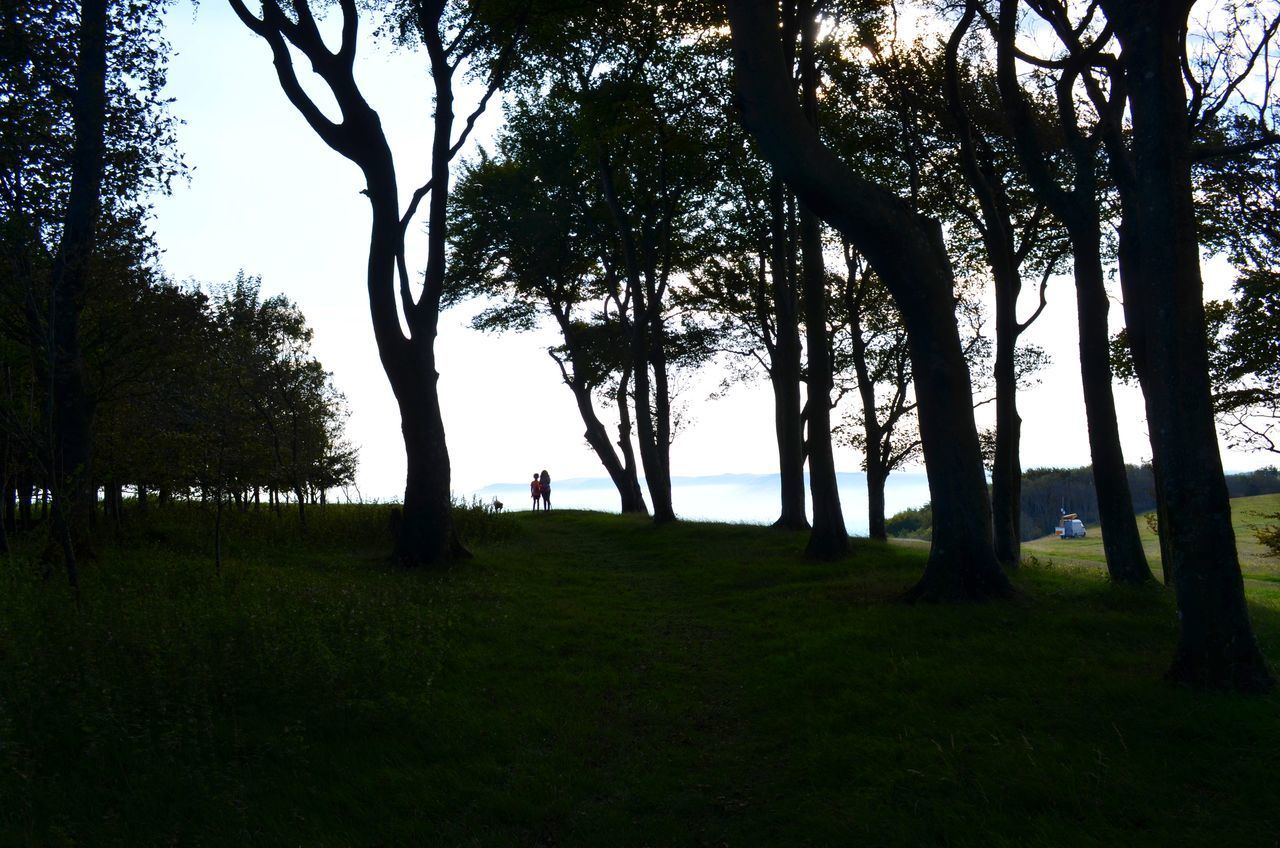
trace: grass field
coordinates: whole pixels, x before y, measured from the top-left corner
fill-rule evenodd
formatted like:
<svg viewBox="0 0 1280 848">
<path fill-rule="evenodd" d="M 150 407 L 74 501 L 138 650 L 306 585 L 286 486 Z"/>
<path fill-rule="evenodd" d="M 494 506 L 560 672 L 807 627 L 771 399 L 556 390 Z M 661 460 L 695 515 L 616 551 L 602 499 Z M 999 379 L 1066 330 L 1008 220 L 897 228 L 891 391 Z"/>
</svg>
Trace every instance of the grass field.
<svg viewBox="0 0 1280 848">
<path fill-rule="evenodd" d="M 1280 513 L 1280 494 L 1272 494 L 1232 499 L 1233 519 L 1242 571 L 1247 579 L 1280 582 L 1280 558 L 1267 556 L 1267 551 L 1257 540 L 1254 531 L 1265 524 L 1276 523 L 1263 517 Z M 1105 559 L 1100 528 L 1095 525 L 1087 527 L 1088 535 L 1083 539 L 1061 540 L 1052 535 L 1023 543 L 1023 557 L 1032 556 L 1045 563 L 1099 567 L 1105 567 Z M 1159 539 L 1141 515 L 1138 526 L 1152 570 L 1160 577 L 1160 562 Z"/>
<path fill-rule="evenodd" d="M 385 563 L 382 510 L 332 507 L 314 515 L 308 542 L 269 517 L 233 516 L 223 574 L 214 574 L 202 513 L 132 528 L 85 570 L 82 608 L 18 558 L 0 572 L 0 845 L 618 846 L 1015 846 L 1136 845 L 1276 846 L 1280 826 L 1280 695 L 1258 698 L 1191 693 L 1160 682 L 1174 641 L 1174 612 L 1168 592 L 1111 587 L 1097 569 L 1024 567 L 1016 600 L 975 606 L 906 606 L 894 600 L 921 572 L 925 548 L 856 543 L 854 557 L 833 566 L 801 561 L 804 536 L 750 526 L 685 524 L 656 528 L 644 521 L 589 513 L 509 514 L 470 529 L 477 558 L 444 574 L 404 573 Z M 1250 583 L 1251 608 L 1265 653 L 1280 660 L 1280 585 Z"/>
</svg>

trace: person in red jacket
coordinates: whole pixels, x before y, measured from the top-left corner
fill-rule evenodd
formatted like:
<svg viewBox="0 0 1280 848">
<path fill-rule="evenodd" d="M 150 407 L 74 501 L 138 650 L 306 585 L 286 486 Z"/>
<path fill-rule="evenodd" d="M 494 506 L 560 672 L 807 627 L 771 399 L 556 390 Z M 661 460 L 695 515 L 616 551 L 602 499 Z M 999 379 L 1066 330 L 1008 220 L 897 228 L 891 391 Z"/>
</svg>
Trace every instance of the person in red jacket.
<svg viewBox="0 0 1280 848">
<path fill-rule="evenodd" d="M 530 484 L 530 489 L 532 501 L 532 509 L 536 511 L 540 508 L 541 488 L 540 475 L 535 473 Z"/>
</svg>

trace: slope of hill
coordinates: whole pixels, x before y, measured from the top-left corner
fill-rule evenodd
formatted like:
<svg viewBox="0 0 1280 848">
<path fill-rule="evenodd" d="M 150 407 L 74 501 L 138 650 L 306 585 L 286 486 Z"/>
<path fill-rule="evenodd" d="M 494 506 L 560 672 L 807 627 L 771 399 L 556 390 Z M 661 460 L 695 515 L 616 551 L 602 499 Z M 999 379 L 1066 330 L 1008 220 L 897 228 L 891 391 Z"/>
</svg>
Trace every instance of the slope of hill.
<svg viewBox="0 0 1280 848">
<path fill-rule="evenodd" d="M 627 517 L 571 512 L 469 515 L 463 529 L 476 558 L 445 573 L 404 572 L 387 564 L 387 508 L 329 506 L 310 515 L 307 536 L 268 513 L 229 514 L 222 574 L 212 568 L 209 512 L 175 508 L 132 523 L 84 574 L 81 606 L 19 556 L 0 575 L 0 845 L 521 845 L 875 845 L 879 846 L 1272 845 L 1280 827 L 1273 780 L 1280 767 L 1280 694 L 1254 698 L 1188 693 L 1160 682 L 1173 648 L 1174 613 L 1171 592 L 1109 586 L 1099 570 L 1024 568 L 1015 577 L 1020 597 L 985 605 L 904 605 L 896 600 L 923 570 L 925 547 L 854 542 L 854 556 L 833 565 L 803 561 L 804 535 L 758 527 L 685 523 L 661 527 Z M 1250 583 L 1251 611 L 1264 653 L 1280 659 L 1280 584 Z"/>
</svg>

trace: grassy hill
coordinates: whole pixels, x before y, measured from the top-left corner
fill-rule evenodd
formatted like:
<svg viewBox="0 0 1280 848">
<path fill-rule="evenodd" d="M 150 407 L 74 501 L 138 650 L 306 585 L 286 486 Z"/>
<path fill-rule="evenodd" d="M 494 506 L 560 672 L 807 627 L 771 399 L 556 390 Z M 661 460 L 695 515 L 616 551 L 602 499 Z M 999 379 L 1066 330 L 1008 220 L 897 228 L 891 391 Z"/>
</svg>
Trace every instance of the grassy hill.
<svg viewBox="0 0 1280 848">
<path fill-rule="evenodd" d="M 233 516 L 222 575 L 213 572 L 205 514 L 192 512 L 130 527 L 85 570 L 82 608 L 19 558 L 0 569 L 0 845 L 582 845 L 876 845 L 880 846 L 1273 845 L 1280 826 L 1273 781 L 1280 766 L 1280 695 L 1254 699 L 1186 692 L 1161 683 L 1174 639 L 1174 611 L 1166 591 L 1111 588 L 1097 569 L 1025 568 L 1015 578 L 1022 594 L 1014 601 L 972 606 L 906 606 L 894 600 L 922 571 L 925 548 L 855 542 L 855 556 L 832 566 L 801 561 L 804 536 L 751 526 L 687 524 L 664 527 L 617 516 L 560 512 L 471 519 L 474 560 L 445 574 L 404 573 L 385 563 L 382 509 L 332 507 L 313 513 L 308 541 L 270 516 Z M 1251 609 L 1265 652 L 1280 659 L 1280 585 L 1251 583 Z"/>
<path fill-rule="evenodd" d="M 1262 517 L 1280 513 L 1280 494 L 1269 494 L 1235 499 L 1231 500 L 1233 519 L 1242 571 L 1247 579 L 1258 580 L 1280 581 L 1280 558 L 1266 556 L 1266 550 L 1257 540 L 1254 531 L 1265 524 L 1275 523 Z M 1022 543 L 1023 557 L 1034 557 L 1043 563 L 1099 567 L 1105 565 L 1101 531 L 1096 525 L 1088 526 L 1088 535 L 1083 539 L 1061 540 L 1052 535 Z M 1160 577 L 1160 561 L 1159 540 L 1142 515 L 1137 523 L 1153 571 Z"/>
</svg>

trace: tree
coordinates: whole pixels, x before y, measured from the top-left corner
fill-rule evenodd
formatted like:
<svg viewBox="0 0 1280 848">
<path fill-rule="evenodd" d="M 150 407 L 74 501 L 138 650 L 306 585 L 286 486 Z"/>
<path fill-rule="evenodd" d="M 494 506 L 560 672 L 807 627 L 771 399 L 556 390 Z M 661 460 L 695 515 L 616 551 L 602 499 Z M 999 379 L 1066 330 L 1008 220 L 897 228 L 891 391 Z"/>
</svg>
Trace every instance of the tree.
<svg viewBox="0 0 1280 848">
<path fill-rule="evenodd" d="M 61 548 L 72 584 L 77 583 L 75 547 L 84 540 L 93 512 L 91 431 L 95 407 L 84 374 L 81 316 L 103 264 L 98 253 L 104 229 L 129 228 L 138 231 L 146 212 L 145 193 L 164 186 L 179 166 L 172 152 L 172 125 L 160 93 L 164 81 L 166 44 L 158 35 L 160 3 L 113 4 L 107 0 L 88 0 L 83 3 L 4 4 L 0 9 L 6 24 L 0 44 L 0 131 L 6 141 L 0 157 L 0 219 L 3 223 L 7 308 L 24 317 L 25 332 L 13 335 L 28 347 L 41 400 L 38 431 L 27 434 L 54 490 L 51 546 Z"/>
<path fill-rule="evenodd" d="M 768 158 L 801 198 L 864 253 L 892 293 L 908 327 L 917 390 L 922 441 L 934 508 L 934 537 L 925 574 L 910 596 L 919 599 L 989 598 L 1009 593 L 1012 588 L 996 561 L 992 545 L 989 504 L 970 399 L 970 383 L 954 315 L 952 271 L 938 224 L 915 213 L 894 195 L 857 174 L 822 145 L 797 102 L 776 37 L 777 16 L 773 6 L 730 0 L 728 6 L 734 46 L 736 77 L 744 121 Z"/>
<path fill-rule="evenodd" d="M 1017 49 L 1017 2 L 1002 2 L 996 24 L 997 74 L 1001 99 L 1022 165 L 1034 191 L 1066 228 L 1071 246 L 1077 306 L 1081 373 L 1094 478 L 1109 576 L 1117 583 L 1140 583 L 1152 580 L 1138 530 L 1120 442 L 1108 357 L 1104 355 L 1108 326 L 1109 302 L 1105 286 L 1102 244 L 1103 215 L 1099 169 L 1099 129 L 1082 126 L 1074 89 L 1088 70 L 1084 58 L 1106 42 L 1082 43 L 1063 6 L 1047 2 L 1037 6 L 1057 33 L 1073 42 L 1071 55 L 1082 58 L 1068 61 L 1055 80 L 1056 123 L 1036 111 L 1018 79 L 1017 58 L 1027 55 Z M 1064 189 L 1051 164 L 1055 153 L 1042 126 L 1051 125 L 1050 137 L 1063 139 L 1065 166 L 1070 174 L 1069 187 Z M 1113 91 L 1110 103 L 1121 104 Z"/>
<path fill-rule="evenodd" d="M 1125 217 L 1120 259 L 1126 322 L 1139 381 L 1143 387 L 1163 515 L 1161 525 L 1172 567 L 1180 614 L 1179 643 L 1169 678 L 1196 687 L 1262 691 L 1274 685 L 1249 623 L 1231 519 L 1230 507 L 1214 427 L 1199 251 L 1191 177 L 1192 141 L 1183 73 L 1190 2 L 1165 2 L 1154 6 L 1129 0 L 1101 0 L 1100 5 L 1122 48 L 1112 85 L 1125 85 L 1132 120 L 1130 161 L 1113 122 L 1109 142 L 1121 189 Z"/>
<path fill-rule="evenodd" d="M 1044 310 L 1046 284 L 1060 253 L 1050 221 L 1046 221 L 1045 208 L 1024 195 L 1018 198 L 1020 175 L 1000 148 L 1006 128 L 984 129 L 972 114 L 984 106 L 982 95 L 989 79 L 965 80 L 973 67 L 961 59 L 960 50 L 979 11 L 979 0 L 970 0 L 945 45 L 943 86 L 948 111 L 958 143 L 960 172 L 977 202 L 977 209 L 970 218 L 981 238 L 995 293 L 995 388 L 996 422 L 992 468 L 993 531 L 997 558 L 1009 568 L 1020 564 L 1020 490 L 1022 471 L 1020 460 L 1021 422 L 1016 403 L 1019 338 Z M 1018 304 L 1023 285 L 1023 266 L 1036 263 L 1043 265 L 1038 307 L 1024 322 L 1018 318 Z"/>
<path fill-rule="evenodd" d="M 407 566 L 436 566 L 467 555 L 452 529 L 449 457 L 440 409 L 434 345 L 441 301 L 445 291 L 450 165 L 504 77 L 516 49 L 518 27 L 503 28 L 513 20 L 503 14 L 499 23 L 481 16 L 472 8 L 442 0 L 408 0 L 396 8 L 403 39 L 426 48 L 435 93 L 430 175 L 401 213 L 394 160 L 377 112 L 368 105 L 354 77 L 359 16 L 354 0 L 340 0 L 341 38 L 337 51 L 328 49 L 307 0 L 293 0 L 291 19 L 275 0 L 263 0 L 259 18 L 240 0 L 228 0 L 242 23 L 270 45 L 278 81 L 290 101 L 325 144 L 361 168 L 372 213 L 367 281 L 371 315 L 380 358 L 398 404 L 407 460 L 406 491 L 397 542 L 398 559 Z M 405 237 L 422 201 L 428 198 L 428 255 L 421 292 L 415 297 L 405 259 Z M 485 93 L 455 139 L 454 80 L 464 62 L 475 68 L 489 68 Z M 306 57 L 337 103 L 341 120 L 327 117 L 305 90 L 296 75 L 291 48 Z M 410 333 L 407 338 L 401 330 L 400 310 Z"/>
<path fill-rule="evenodd" d="M 710 205 L 709 248 L 704 262 L 692 272 L 689 286 L 676 294 L 679 307 L 708 316 L 707 327 L 716 331 L 716 347 L 733 358 L 741 380 L 760 370 L 768 377 L 774 398 L 774 421 L 779 463 L 780 514 L 773 526 L 793 530 L 810 529 L 806 514 L 804 422 L 801 404 L 802 369 L 794 196 L 787 192 L 781 179 L 749 149 L 748 140 L 736 122 L 723 123 L 708 154 L 718 162 L 722 173 L 715 202 Z"/>
<path fill-rule="evenodd" d="M 888 538 L 885 515 L 885 484 L 891 472 L 915 459 L 920 453 L 919 429 L 915 419 L 916 402 L 911 391 L 911 362 L 906 330 L 883 285 L 868 264 L 846 243 L 844 247 L 847 271 L 841 299 L 849 336 L 848 357 L 855 376 L 861 411 L 846 418 L 846 437 L 850 445 L 862 453 L 868 493 L 868 517 L 869 537 L 885 542 Z"/>
<path fill-rule="evenodd" d="M 456 285 L 448 302 L 464 297 L 487 296 L 498 300 L 473 320 L 475 329 L 498 332 L 532 328 L 540 315 L 554 319 L 564 343 L 548 351 L 574 397 L 586 430 L 584 436 L 617 487 L 623 513 L 648 513 L 640 486 L 630 432 L 628 389 L 632 364 L 628 352 L 628 311 L 616 277 L 601 260 L 610 250 L 602 237 L 607 212 L 590 197 L 594 174 L 576 155 L 578 142 L 563 118 L 569 113 L 555 99 L 536 105 L 522 101 L 508 111 L 508 128 L 499 141 L 501 159 L 482 158 L 464 171 L 455 193 L 456 226 L 451 238 Z M 618 452 L 595 408 L 595 395 L 611 386 L 619 416 Z M 597 303 L 613 303 L 614 309 L 591 309 Z"/>
</svg>

